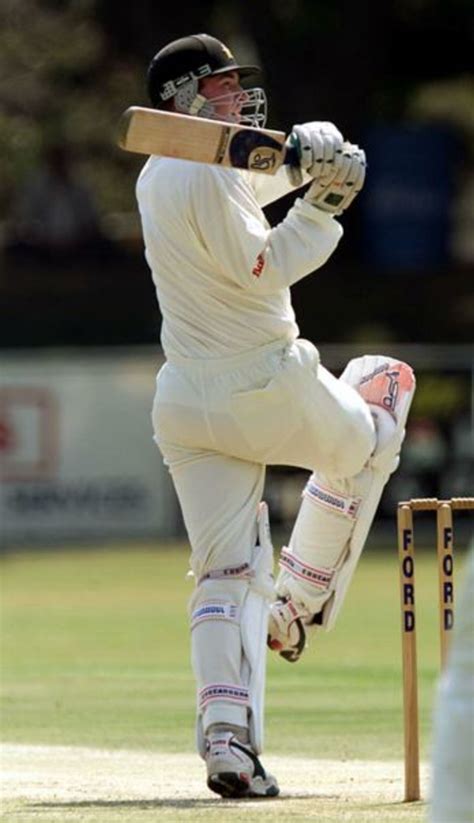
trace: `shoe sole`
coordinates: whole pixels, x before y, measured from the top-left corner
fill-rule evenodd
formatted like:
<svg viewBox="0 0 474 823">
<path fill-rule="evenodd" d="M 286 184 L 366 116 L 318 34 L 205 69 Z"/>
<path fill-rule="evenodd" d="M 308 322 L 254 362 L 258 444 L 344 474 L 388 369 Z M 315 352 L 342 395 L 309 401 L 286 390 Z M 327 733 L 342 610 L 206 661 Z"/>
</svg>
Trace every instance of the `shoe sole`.
<svg viewBox="0 0 474 823">
<path fill-rule="evenodd" d="M 210 775 L 207 782 L 208 788 L 225 798 L 253 798 L 274 797 L 279 794 L 279 788 L 275 785 L 270 785 L 263 791 L 258 792 L 252 789 L 252 785 L 234 772 L 221 772 L 216 774 Z"/>
<path fill-rule="evenodd" d="M 239 775 L 233 772 L 221 772 L 216 774 L 210 775 L 207 782 L 208 788 L 226 798 L 249 797 L 250 786 L 248 782 L 239 777 Z"/>
</svg>

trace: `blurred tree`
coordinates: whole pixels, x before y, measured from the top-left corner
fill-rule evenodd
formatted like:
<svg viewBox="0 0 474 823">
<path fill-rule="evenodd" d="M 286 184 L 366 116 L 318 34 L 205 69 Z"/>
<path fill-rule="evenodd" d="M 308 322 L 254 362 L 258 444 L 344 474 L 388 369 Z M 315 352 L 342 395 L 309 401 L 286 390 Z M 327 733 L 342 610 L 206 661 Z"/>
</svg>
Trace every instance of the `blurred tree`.
<svg viewBox="0 0 474 823">
<path fill-rule="evenodd" d="M 84 174 L 105 212 L 134 210 L 133 181 L 141 160 L 113 149 L 113 128 L 121 110 L 132 103 L 147 104 L 143 77 L 150 58 L 165 42 L 190 32 L 207 31 L 226 40 L 242 57 L 260 60 L 271 105 L 271 126 L 288 129 L 293 122 L 317 118 L 334 120 L 355 141 L 366 122 L 378 117 L 398 119 L 406 114 L 413 88 L 431 79 L 451 78 L 469 71 L 472 48 L 471 3 L 467 0 L 371 0 L 357 4 L 343 0 L 253 0 L 252 7 L 238 0 L 184 0 L 178 5 L 152 0 L 137 0 L 129 5 L 110 0 L 3 0 L 0 6 L 0 147 L 9 160 L 0 189 L 0 212 L 6 212 L 14 184 L 33 166 L 44 142 L 63 135 L 80 149 Z M 450 40 L 453 46 L 446 60 Z"/>
<path fill-rule="evenodd" d="M 120 54 L 138 59 L 145 69 L 154 54 L 169 41 L 188 34 L 207 31 L 210 18 L 214 10 L 219 4 L 217 0 L 200 0 L 199 3 L 186 1 L 175 5 L 154 0 L 142 0 L 129 4 L 120 4 L 113 0 L 96 0 L 96 17 Z"/>
<path fill-rule="evenodd" d="M 97 0 L 98 18 L 121 53 L 137 56 L 145 69 L 150 57 L 165 43 L 184 34 L 205 30 L 228 41 L 231 46 L 253 49 L 260 56 L 272 105 L 274 125 L 288 127 L 297 120 L 316 117 L 334 119 L 349 132 L 370 117 L 379 115 L 397 118 L 403 114 L 413 86 L 431 78 L 452 77 L 469 70 L 472 51 L 472 4 L 466 0 L 371 0 L 357 4 L 347 0 L 253 0 L 251 8 L 238 0 L 203 0 L 199 3 L 185 2 L 176 7 L 152 0 L 137 0 L 131 5 L 118 8 L 115 0 Z M 446 59 L 450 41 L 451 58 Z"/>
<path fill-rule="evenodd" d="M 108 40 L 94 18 L 95 4 L 92 0 L 49 1 L 43 0 L 5 0 L 0 7 L 0 149 L 10 162 L 4 165 L 4 175 L 0 191 L 0 213 L 7 215 L 13 189 L 38 161 L 45 144 L 63 139 L 76 148 L 84 177 L 96 194 L 100 206 L 105 210 L 132 208 L 134 168 L 123 154 L 113 147 L 113 130 L 120 111 L 137 98 L 140 92 L 140 73 L 135 62 L 118 58 L 114 62 L 109 59 Z"/>
</svg>

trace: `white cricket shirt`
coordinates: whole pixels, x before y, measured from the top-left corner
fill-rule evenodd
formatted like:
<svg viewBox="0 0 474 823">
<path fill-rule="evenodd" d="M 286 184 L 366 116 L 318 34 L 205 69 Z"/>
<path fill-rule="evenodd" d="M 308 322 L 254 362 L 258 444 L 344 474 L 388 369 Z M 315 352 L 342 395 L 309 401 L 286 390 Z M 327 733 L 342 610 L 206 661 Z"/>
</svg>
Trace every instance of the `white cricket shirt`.
<svg viewBox="0 0 474 823">
<path fill-rule="evenodd" d="M 146 258 L 151 270 L 163 319 L 161 341 L 165 355 L 193 358 L 232 356 L 279 340 L 292 342 L 299 334 L 290 298 L 289 286 L 324 264 L 342 237 L 342 227 L 334 218 L 298 198 L 284 220 L 274 228 L 270 228 L 261 207 L 293 190 L 283 169 L 273 177 L 175 159 L 150 157 L 138 178 L 136 191 L 142 224 Z"/>
</svg>

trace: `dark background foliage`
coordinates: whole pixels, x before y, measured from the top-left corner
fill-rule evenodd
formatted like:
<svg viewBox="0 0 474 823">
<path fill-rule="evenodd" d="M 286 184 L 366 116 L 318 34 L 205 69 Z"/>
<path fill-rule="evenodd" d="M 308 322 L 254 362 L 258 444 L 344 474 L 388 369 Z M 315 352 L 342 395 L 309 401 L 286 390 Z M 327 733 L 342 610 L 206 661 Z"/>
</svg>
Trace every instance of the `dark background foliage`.
<svg viewBox="0 0 474 823">
<path fill-rule="evenodd" d="M 110 0 L 4 0 L 0 7 L 0 145 L 5 161 L 0 187 L 0 214 L 6 251 L 1 259 L 0 292 L 7 315 L 0 342 L 5 346 L 147 342 L 158 340 L 159 316 L 143 256 L 134 198 L 134 182 L 143 159 L 121 152 L 114 144 L 114 130 L 121 111 L 131 104 L 147 105 L 144 78 L 149 59 L 165 42 L 188 33 L 206 31 L 226 41 L 242 60 L 257 60 L 263 68 L 263 80 L 270 102 L 270 127 L 289 130 L 294 122 L 316 119 L 333 120 L 352 141 L 366 144 L 377 125 L 394 130 L 423 127 L 450 131 L 447 165 L 434 170 L 434 177 L 451 176 L 446 221 L 447 245 L 443 254 L 391 260 L 389 251 L 382 260 L 370 245 L 380 230 L 370 210 L 370 193 L 379 172 L 370 154 L 367 190 L 344 220 L 345 240 L 327 267 L 292 290 L 303 334 L 317 341 L 376 339 L 465 341 L 470 338 L 474 314 L 471 284 L 473 251 L 469 245 L 466 213 L 472 209 L 472 178 L 474 82 L 470 71 L 473 21 L 471 4 L 462 0 L 390 0 L 355 4 L 346 0 L 253 0 L 252 4 L 230 0 L 173 3 L 139 0 L 127 5 Z M 74 258 L 48 262 L 8 254 L 14 194 L 39 164 L 45 147 L 54 141 L 67 143 L 78 176 L 94 196 L 111 252 L 85 265 Z M 267 210 L 272 223 L 280 220 L 292 201 L 289 197 Z M 386 245 L 401 246 L 407 241 L 402 229 Z M 71 298 L 78 310 L 71 319 Z"/>
</svg>

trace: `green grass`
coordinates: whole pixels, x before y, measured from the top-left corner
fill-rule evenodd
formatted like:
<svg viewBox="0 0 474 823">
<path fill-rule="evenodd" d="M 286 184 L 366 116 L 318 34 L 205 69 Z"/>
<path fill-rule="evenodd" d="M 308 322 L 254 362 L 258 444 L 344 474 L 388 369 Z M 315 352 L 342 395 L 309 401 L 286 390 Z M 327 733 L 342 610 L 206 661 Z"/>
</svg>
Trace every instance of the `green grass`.
<svg viewBox="0 0 474 823">
<path fill-rule="evenodd" d="M 188 658 L 189 642 L 186 603 L 194 585 L 186 579 L 187 559 L 185 550 L 171 547 L 156 551 L 132 547 L 114 550 L 18 554 L 3 560 L 2 637 L 3 738 L 9 741 L 159 748 L 179 752 L 193 747 L 194 690 Z M 327 757 L 340 756 L 398 758 L 402 756 L 399 605 L 396 558 L 370 552 L 363 558 L 337 627 L 331 633 L 321 634 L 301 662 L 294 666 L 270 655 L 267 694 L 267 748 L 310 754 L 323 750 Z M 417 597 L 421 723 L 425 733 L 429 725 L 434 680 L 438 666 L 435 564 L 431 555 L 419 552 L 417 564 Z"/>
<path fill-rule="evenodd" d="M 189 747 L 193 733 L 184 731 L 192 716 L 193 686 L 187 664 L 188 635 L 184 605 L 192 584 L 185 581 L 186 561 L 184 551 L 172 550 L 156 552 L 130 548 L 115 551 L 54 553 L 10 557 L 4 564 L 3 627 L 3 686 L 5 711 L 2 720 L 3 737 L 9 741 L 121 746 Z"/>
<path fill-rule="evenodd" d="M 194 584 L 186 578 L 187 552 L 177 546 L 150 547 L 130 546 L 98 551 L 87 550 L 16 553 L 3 560 L 2 625 L 2 739 L 9 742 L 81 745 L 97 747 L 190 752 L 194 751 L 194 688 L 189 661 L 189 639 L 186 605 Z M 300 663 L 292 666 L 271 654 L 268 666 L 266 728 L 267 753 L 305 755 L 313 758 L 386 760 L 403 758 L 399 595 L 397 555 L 370 551 L 363 557 L 337 627 L 330 633 L 320 635 Z M 436 566 L 433 553 L 417 552 L 417 599 L 422 757 L 428 758 L 434 683 L 438 671 Z"/>
</svg>

